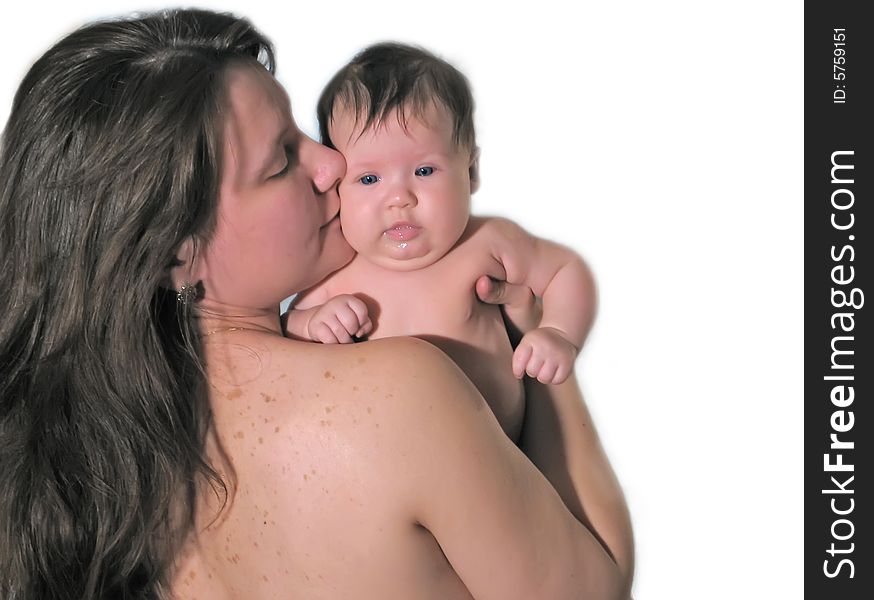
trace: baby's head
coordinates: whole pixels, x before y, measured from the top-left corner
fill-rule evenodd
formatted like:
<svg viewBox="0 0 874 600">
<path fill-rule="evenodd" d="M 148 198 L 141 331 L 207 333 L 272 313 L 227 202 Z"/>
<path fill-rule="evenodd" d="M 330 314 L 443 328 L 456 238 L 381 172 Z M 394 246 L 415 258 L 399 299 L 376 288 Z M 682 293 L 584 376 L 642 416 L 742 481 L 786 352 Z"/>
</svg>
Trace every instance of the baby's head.
<svg viewBox="0 0 874 600">
<path fill-rule="evenodd" d="M 366 48 L 332 78 L 318 101 L 318 116 L 322 142 L 342 152 L 347 163 L 347 173 L 340 185 L 341 219 L 344 235 L 357 252 L 372 262 L 389 269 L 407 271 L 426 267 L 443 257 L 461 237 L 469 220 L 470 196 L 478 184 L 477 167 L 478 157 L 473 120 L 473 98 L 466 78 L 451 65 L 422 49 L 394 43 L 383 43 Z"/>
</svg>

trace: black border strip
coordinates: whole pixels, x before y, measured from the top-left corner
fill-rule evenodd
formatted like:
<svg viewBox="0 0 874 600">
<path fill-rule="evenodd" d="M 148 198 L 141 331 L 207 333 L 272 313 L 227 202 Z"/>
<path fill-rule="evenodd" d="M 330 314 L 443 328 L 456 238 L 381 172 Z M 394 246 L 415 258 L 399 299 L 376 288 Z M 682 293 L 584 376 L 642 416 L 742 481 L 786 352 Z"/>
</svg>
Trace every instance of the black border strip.
<svg viewBox="0 0 874 600">
<path fill-rule="evenodd" d="M 804 323 L 805 327 L 804 394 L 805 479 L 804 484 L 804 561 L 805 593 L 808 597 L 835 600 L 860 600 L 874 598 L 874 537 L 871 532 L 871 491 L 874 487 L 869 457 L 874 456 L 871 406 L 874 401 L 874 365 L 871 351 L 874 338 L 871 315 L 874 305 L 871 246 L 874 236 L 872 146 L 874 115 L 872 43 L 874 39 L 874 22 L 862 17 L 862 2 L 805 2 L 805 126 L 804 174 L 805 242 Z"/>
</svg>

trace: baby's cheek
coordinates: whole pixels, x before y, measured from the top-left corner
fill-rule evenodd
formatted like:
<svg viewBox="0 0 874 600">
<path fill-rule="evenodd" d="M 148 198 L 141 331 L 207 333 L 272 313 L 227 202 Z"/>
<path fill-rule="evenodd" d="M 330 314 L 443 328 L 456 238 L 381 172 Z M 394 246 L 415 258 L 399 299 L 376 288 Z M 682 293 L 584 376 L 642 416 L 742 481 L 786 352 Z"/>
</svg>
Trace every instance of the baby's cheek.
<svg viewBox="0 0 874 600">
<path fill-rule="evenodd" d="M 352 192 L 348 184 L 344 182 L 341 182 L 338 187 L 338 193 L 340 204 L 340 213 L 342 218 L 343 213 L 352 210 L 352 201 L 354 197 Z"/>
<path fill-rule="evenodd" d="M 344 200 L 341 195 L 340 216 L 341 226 L 344 235 L 351 245 L 358 251 L 358 245 L 364 242 L 367 238 L 367 231 L 373 227 L 373 216 L 368 214 L 368 212 L 362 208 L 361 204 L 351 199 Z"/>
</svg>

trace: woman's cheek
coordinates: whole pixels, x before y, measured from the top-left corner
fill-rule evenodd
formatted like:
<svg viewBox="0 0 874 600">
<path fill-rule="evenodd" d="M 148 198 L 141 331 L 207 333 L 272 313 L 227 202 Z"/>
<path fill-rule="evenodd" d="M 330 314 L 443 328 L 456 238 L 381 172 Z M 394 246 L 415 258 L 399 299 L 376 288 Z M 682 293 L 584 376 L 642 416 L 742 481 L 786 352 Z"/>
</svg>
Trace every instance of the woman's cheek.
<svg viewBox="0 0 874 600">
<path fill-rule="evenodd" d="M 351 244 L 360 237 L 360 232 L 366 225 L 368 218 L 363 204 L 354 192 L 348 191 L 344 194 L 341 187 L 340 200 L 340 217 L 343 234 Z"/>
</svg>

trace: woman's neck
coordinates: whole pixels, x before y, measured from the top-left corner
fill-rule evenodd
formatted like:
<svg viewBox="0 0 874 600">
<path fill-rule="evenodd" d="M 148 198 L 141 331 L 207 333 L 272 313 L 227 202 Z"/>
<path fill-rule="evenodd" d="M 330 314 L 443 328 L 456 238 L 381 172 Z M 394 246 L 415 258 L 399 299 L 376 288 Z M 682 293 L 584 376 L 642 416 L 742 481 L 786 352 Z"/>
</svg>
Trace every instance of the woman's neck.
<svg viewBox="0 0 874 600">
<path fill-rule="evenodd" d="M 219 333 L 240 330 L 248 330 L 274 334 L 283 336 L 278 305 L 270 308 L 260 308 L 233 306 L 204 298 L 197 305 L 196 312 L 200 333 L 203 337 Z"/>
</svg>

